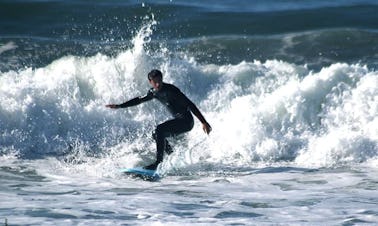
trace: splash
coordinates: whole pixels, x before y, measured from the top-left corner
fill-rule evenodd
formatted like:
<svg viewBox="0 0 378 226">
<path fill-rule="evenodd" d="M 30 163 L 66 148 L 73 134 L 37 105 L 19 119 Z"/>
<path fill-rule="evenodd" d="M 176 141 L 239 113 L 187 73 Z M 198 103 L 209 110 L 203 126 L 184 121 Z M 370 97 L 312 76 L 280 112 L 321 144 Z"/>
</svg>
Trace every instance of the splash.
<svg viewBox="0 0 378 226">
<path fill-rule="evenodd" d="M 56 60 L 45 67 L 36 69 L 30 68 L 2 73 L 0 77 L 0 102 L 1 144 L 2 150 L 18 150 L 21 156 L 28 158 L 34 156 L 43 156 L 49 153 L 53 155 L 72 149 L 73 144 L 79 142 L 90 146 L 91 150 L 101 149 L 120 140 L 126 132 L 124 128 L 113 129 L 112 124 L 120 124 L 126 128 L 133 124 L 130 114 L 126 117 L 116 113 L 110 112 L 104 108 L 104 104 L 113 101 L 120 101 L 125 98 L 138 94 L 138 89 L 135 85 L 141 76 L 143 70 L 151 67 L 148 63 L 148 58 L 144 46 L 150 41 L 149 37 L 152 33 L 152 28 L 157 22 L 153 19 L 149 22 L 143 25 L 132 41 L 133 47 L 113 58 L 100 54 L 90 57 L 67 56 Z M 147 86 L 139 81 L 141 86 Z"/>
<path fill-rule="evenodd" d="M 163 168 L 178 168 L 198 164 L 213 164 L 241 166 L 250 166 L 256 164 L 289 164 L 305 167 L 331 167 L 376 161 L 378 154 L 377 114 L 378 110 L 378 73 L 362 65 L 334 64 L 317 72 L 311 71 L 306 67 L 275 60 L 247 62 L 231 65 L 198 64 L 191 56 L 180 57 L 176 54 L 170 54 L 166 47 L 155 50 L 148 48 L 154 29 L 157 23 L 152 16 L 135 35 L 132 41 L 132 47 L 113 57 L 100 54 L 90 57 L 68 56 L 56 60 L 45 67 L 6 72 L 0 75 L 0 148 L 2 155 L 17 153 L 17 157 L 26 159 L 54 157 L 70 163 L 69 169 L 105 166 L 132 166 L 152 161 L 155 155 L 155 147 L 150 135 L 155 126 L 170 117 L 164 108 L 154 101 L 131 108 L 113 111 L 103 107 L 109 103 L 120 103 L 133 97 L 145 94 L 149 87 L 145 75 L 153 68 L 161 68 L 167 81 L 175 84 L 197 104 L 212 126 L 214 132 L 208 137 L 204 135 L 197 120 L 195 127 L 185 138 L 175 141 L 175 153 L 166 158 Z"/>
</svg>

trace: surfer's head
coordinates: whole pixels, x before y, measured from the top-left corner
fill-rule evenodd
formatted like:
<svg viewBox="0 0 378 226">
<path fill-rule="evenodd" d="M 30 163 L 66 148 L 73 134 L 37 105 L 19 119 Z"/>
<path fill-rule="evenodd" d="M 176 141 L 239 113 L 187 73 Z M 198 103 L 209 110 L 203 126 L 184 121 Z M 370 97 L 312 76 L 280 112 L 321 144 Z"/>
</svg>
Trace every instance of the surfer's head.
<svg viewBox="0 0 378 226">
<path fill-rule="evenodd" d="M 155 69 L 148 73 L 148 79 L 152 87 L 157 91 L 159 91 L 161 88 L 163 84 L 162 79 L 162 72 L 156 69 Z"/>
<path fill-rule="evenodd" d="M 160 77 L 162 80 L 163 75 L 162 77 L 162 72 L 156 69 L 153 70 L 148 73 L 148 79 L 151 80 L 157 77 Z"/>
</svg>

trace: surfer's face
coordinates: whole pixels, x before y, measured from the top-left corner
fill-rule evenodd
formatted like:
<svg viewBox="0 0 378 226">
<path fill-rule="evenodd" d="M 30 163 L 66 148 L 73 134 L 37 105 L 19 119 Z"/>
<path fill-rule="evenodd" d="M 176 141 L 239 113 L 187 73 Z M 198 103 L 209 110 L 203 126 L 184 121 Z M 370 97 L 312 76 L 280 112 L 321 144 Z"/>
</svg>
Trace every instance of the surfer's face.
<svg viewBox="0 0 378 226">
<path fill-rule="evenodd" d="M 159 91 L 162 87 L 163 84 L 162 79 L 161 77 L 155 77 L 149 80 L 149 81 L 152 87 L 157 91 Z"/>
</svg>

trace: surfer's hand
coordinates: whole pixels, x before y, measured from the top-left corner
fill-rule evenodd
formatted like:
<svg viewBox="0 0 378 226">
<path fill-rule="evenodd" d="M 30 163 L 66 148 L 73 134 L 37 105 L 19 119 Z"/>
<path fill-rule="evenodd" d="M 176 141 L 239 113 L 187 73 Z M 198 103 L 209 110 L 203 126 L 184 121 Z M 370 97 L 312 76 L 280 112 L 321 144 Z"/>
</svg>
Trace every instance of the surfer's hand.
<svg viewBox="0 0 378 226">
<path fill-rule="evenodd" d="M 119 107 L 115 104 L 109 104 L 107 105 L 104 106 L 110 108 L 115 109 Z"/>
<path fill-rule="evenodd" d="M 204 132 L 207 134 L 209 134 L 210 133 L 212 129 L 210 125 L 208 125 L 210 124 L 206 122 L 202 124 Z"/>
</svg>

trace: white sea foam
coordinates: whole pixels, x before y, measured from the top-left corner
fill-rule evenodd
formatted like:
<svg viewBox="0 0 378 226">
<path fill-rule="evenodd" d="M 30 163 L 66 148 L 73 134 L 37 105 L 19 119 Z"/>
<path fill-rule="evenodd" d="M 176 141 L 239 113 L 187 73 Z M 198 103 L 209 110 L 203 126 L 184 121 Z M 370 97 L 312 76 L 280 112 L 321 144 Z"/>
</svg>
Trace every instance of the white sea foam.
<svg viewBox="0 0 378 226">
<path fill-rule="evenodd" d="M 136 165 L 154 157 L 154 144 L 150 136 L 154 126 L 169 117 L 164 108 L 154 101 L 133 108 L 114 111 L 103 107 L 109 103 L 119 103 L 139 95 L 144 95 L 149 87 L 145 76 L 151 68 L 159 68 L 164 72 L 165 80 L 178 86 L 197 104 L 213 127 L 213 133 L 207 138 L 202 132 L 198 120 L 193 131 L 189 133 L 186 139 L 176 142 L 176 153 L 167 159 L 171 167 L 187 166 L 201 162 L 237 165 L 291 163 L 301 166 L 334 166 L 364 162 L 377 158 L 378 152 L 378 88 L 378 73 L 361 65 L 333 64 L 316 73 L 304 67 L 275 60 L 247 62 L 231 65 L 200 64 L 190 57 L 167 56 L 168 49 L 163 46 L 161 52 L 152 52 L 144 48 L 152 32 L 154 23 L 148 23 L 133 39 L 134 46 L 114 57 L 99 54 L 89 57 L 67 56 L 56 60 L 42 68 L 30 68 L 2 73 L 0 77 L 0 124 L 2 152 L 16 152 L 26 158 L 48 155 L 57 156 L 76 153 L 80 150 L 86 154 L 100 156 L 112 162 L 116 159 L 128 165 Z"/>
</svg>

